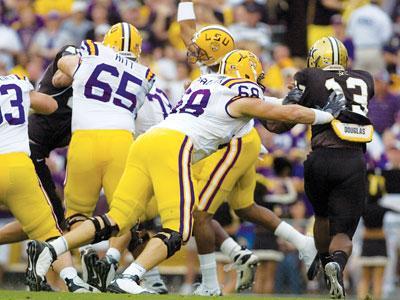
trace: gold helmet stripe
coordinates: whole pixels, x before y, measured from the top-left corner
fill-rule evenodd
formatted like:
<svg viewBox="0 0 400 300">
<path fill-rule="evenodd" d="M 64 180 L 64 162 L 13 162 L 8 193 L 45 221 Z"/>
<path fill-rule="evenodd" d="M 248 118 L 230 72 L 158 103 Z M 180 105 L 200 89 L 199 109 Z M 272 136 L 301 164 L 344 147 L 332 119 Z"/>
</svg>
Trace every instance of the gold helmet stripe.
<svg viewBox="0 0 400 300">
<path fill-rule="evenodd" d="M 122 34 L 123 44 L 123 48 L 122 48 L 124 52 L 128 52 L 129 50 L 129 26 L 126 22 L 122 22 Z"/>
<path fill-rule="evenodd" d="M 131 27 L 127 22 L 128 32 L 128 47 L 127 51 L 131 51 L 131 41 L 132 43 L 131 34 Z"/>
<path fill-rule="evenodd" d="M 328 37 L 328 39 L 330 42 L 332 49 L 332 61 L 335 65 L 339 64 L 339 47 L 336 40 L 332 37 Z"/>
</svg>

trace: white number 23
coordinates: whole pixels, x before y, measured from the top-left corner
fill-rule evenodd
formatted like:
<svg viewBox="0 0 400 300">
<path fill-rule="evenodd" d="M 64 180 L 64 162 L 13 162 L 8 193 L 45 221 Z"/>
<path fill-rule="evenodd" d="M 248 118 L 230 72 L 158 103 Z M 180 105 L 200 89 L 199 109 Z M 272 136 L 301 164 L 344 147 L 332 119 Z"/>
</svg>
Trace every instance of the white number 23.
<svg viewBox="0 0 400 300">
<path fill-rule="evenodd" d="M 353 101 L 358 104 L 352 106 L 352 112 L 360 114 L 366 116 L 368 112 L 367 106 L 368 104 L 368 88 L 366 83 L 362 79 L 350 77 L 346 81 L 346 85 L 348 89 L 353 89 L 359 87 L 360 89 L 360 94 L 353 94 Z M 334 78 L 331 78 L 326 81 L 325 86 L 328 90 L 333 90 L 343 94 L 343 90 L 341 86 L 336 82 Z"/>
</svg>

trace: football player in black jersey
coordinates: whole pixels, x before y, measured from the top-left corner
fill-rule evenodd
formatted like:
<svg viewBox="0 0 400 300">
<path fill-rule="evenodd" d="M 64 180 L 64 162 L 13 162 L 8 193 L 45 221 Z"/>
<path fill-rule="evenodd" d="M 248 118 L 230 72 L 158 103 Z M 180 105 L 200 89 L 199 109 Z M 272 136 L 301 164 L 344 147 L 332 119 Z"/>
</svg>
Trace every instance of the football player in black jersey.
<svg viewBox="0 0 400 300">
<path fill-rule="evenodd" d="M 367 117 L 367 105 L 374 93 L 374 86 L 372 77 L 368 72 L 359 70 L 346 70 L 348 57 L 346 48 L 340 41 L 332 37 L 324 37 L 316 42 L 310 49 L 307 62 L 309 67 L 295 74 L 295 84 L 299 97 L 293 97 L 294 102 L 312 108 L 323 107 L 332 91 L 338 94 L 344 94 L 346 101 L 346 109 L 330 124 L 312 126 L 312 137 L 311 142 L 312 150 L 304 164 L 305 191 L 314 209 L 315 214 L 314 237 L 320 260 L 324 269 L 331 298 L 344 298 L 345 294 L 343 283 L 342 274 L 352 250 L 352 238 L 361 216 L 366 198 L 367 185 L 366 178 L 366 163 L 364 159 L 365 144 L 372 139 L 373 128 L 370 121 Z M 270 123 L 266 127 L 275 132 L 281 132 L 293 127 L 293 125 Z"/>
</svg>

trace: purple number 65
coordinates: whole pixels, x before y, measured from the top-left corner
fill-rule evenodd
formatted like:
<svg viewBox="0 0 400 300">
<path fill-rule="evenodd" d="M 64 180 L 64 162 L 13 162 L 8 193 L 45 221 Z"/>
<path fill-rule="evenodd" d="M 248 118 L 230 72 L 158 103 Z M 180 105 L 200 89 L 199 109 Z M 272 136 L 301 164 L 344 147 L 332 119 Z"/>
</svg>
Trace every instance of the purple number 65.
<svg viewBox="0 0 400 300">
<path fill-rule="evenodd" d="M 96 66 L 96 67 L 91 75 L 85 85 L 84 94 L 87 99 L 97 100 L 103 102 L 110 102 L 113 90 L 109 83 L 99 80 L 100 73 L 109 73 L 111 76 L 120 78 L 118 69 L 114 66 L 103 63 Z M 120 97 L 113 97 L 113 103 L 117 106 L 121 107 L 133 112 L 136 106 L 137 101 L 136 99 L 136 95 L 131 92 L 127 91 L 128 83 L 131 82 L 139 86 L 143 85 L 142 84 L 142 80 L 131 74 L 126 72 L 123 72 L 121 77 L 119 86 L 115 93 Z M 93 92 L 96 90 L 101 92 L 100 95 Z"/>
</svg>

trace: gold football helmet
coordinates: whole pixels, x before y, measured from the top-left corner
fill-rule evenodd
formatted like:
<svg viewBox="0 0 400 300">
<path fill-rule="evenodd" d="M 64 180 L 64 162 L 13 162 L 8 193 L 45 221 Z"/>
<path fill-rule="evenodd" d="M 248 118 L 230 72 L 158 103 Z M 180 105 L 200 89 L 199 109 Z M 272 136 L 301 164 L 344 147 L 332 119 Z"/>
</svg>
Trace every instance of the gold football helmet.
<svg viewBox="0 0 400 300">
<path fill-rule="evenodd" d="M 328 67 L 331 68 L 347 68 L 348 56 L 347 50 L 341 41 L 333 37 L 323 37 L 314 43 L 310 49 L 308 54 L 307 63 L 307 67 L 314 67 L 323 69 Z"/>
<path fill-rule="evenodd" d="M 247 79 L 252 81 L 258 84 L 264 89 L 264 80 L 265 76 L 261 62 L 255 54 L 247 50 L 233 50 L 226 55 L 222 60 L 220 64 L 219 70 L 218 74 L 223 74 L 231 77 Z"/>
<path fill-rule="evenodd" d="M 231 51 L 235 49 L 235 45 L 234 40 L 231 34 L 225 27 L 217 25 L 210 26 L 206 26 L 195 33 L 193 37 L 192 42 L 188 47 L 188 51 L 187 54 L 189 63 L 193 63 L 199 62 L 203 64 L 208 66 L 212 66 L 217 65 L 226 54 Z"/>
<path fill-rule="evenodd" d="M 116 51 L 126 56 L 134 57 L 134 58 L 138 59 L 140 55 L 141 51 L 142 42 L 142 38 L 138 30 L 132 25 L 123 21 L 112 26 L 106 34 L 102 43 L 107 46 L 112 48 Z"/>
</svg>

